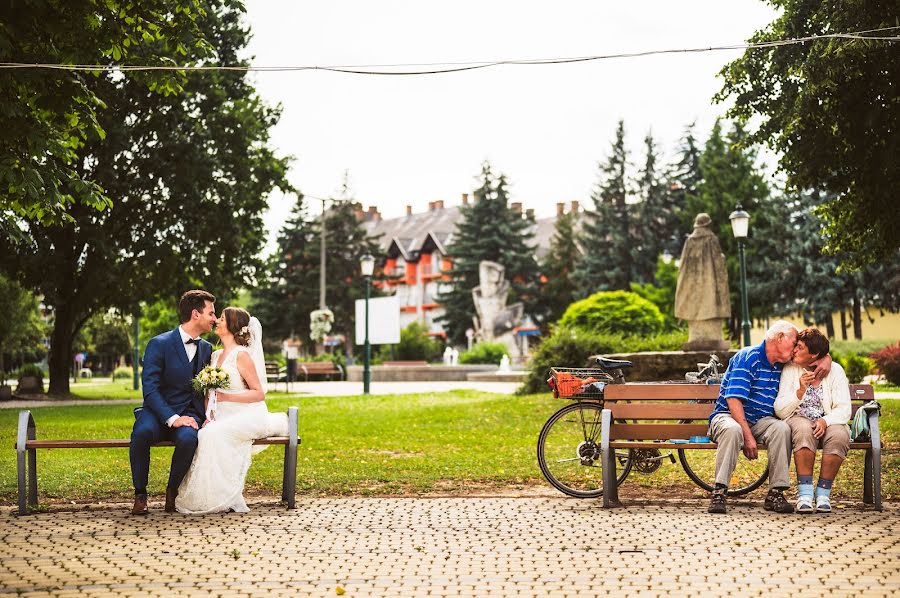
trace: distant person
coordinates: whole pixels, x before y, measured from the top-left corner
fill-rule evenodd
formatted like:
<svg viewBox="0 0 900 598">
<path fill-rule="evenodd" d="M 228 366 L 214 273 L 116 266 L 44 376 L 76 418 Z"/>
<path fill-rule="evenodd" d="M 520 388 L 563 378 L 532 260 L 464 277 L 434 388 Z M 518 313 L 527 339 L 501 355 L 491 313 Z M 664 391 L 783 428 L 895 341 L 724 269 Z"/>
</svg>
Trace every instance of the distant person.
<svg viewBox="0 0 900 598">
<path fill-rule="evenodd" d="M 829 374 L 818 382 L 810 370 L 813 364 L 829 354 L 830 346 L 828 339 L 816 328 L 807 328 L 799 333 L 792 362 L 784 367 L 774 408 L 777 416 L 785 420 L 791 429 L 793 452 L 799 487 L 796 511 L 803 514 L 831 512 L 830 494 L 834 480 L 849 451 L 850 431 L 847 423 L 851 416 L 851 399 L 848 379 L 840 364 L 832 364 Z M 823 450 L 819 479 L 814 492 L 812 475 L 816 451 L 819 447 Z"/>
</svg>

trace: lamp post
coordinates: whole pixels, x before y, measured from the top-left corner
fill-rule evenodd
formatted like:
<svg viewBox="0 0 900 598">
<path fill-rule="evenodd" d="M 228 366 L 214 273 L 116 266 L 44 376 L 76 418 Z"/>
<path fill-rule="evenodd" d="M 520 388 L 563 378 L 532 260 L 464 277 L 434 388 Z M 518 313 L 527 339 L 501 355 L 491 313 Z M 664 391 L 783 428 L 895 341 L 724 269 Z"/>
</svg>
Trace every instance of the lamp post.
<svg viewBox="0 0 900 598">
<path fill-rule="evenodd" d="M 738 203 L 734 212 L 730 214 L 729 218 L 731 222 L 734 236 L 738 242 L 739 251 L 742 307 L 742 320 L 743 346 L 749 346 L 751 342 L 750 339 L 750 325 L 747 288 L 746 283 L 746 271 L 744 245 L 744 241 L 748 235 L 750 215 L 742 209 L 742 206 Z"/>
<path fill-rule="evenodd" d="M 366 279 L 365 296 L 365 325 L 364 348 L 364 370 L 363 372 L 364 394 L 370 394 L 370 386 L 371 374 L 370 370 L 371 350 L 369 339 L 369 304 L 371 279 L 374 269 L 375 259 L 371 254 L 366 254 L 360 260 L 361 275 Z"/>
</svg>

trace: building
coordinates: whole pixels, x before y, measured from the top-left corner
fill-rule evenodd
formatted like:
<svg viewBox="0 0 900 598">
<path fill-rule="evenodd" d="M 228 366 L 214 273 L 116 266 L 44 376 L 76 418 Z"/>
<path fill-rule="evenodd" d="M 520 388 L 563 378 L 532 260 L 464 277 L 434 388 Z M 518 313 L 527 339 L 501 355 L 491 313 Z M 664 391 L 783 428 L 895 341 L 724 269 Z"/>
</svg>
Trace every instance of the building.
<svg viewBox="0 0 900 598">
<path fill-rule="evenodd" d="M 432 336 L 446 336 L 438 319 L 444 313 L 438 299 L 441 293 L 446 291 L 446 272 L 451 268 L 453 239 L 457 224 L 462 218 L 461 208 L 470 204 L 469 194 L 463 193 L 459 206 L 446 206 L 443 200 L 429 202 L 427 212 L 414 213 L 411 205 L 406 206 L 406 215 L 398 218 L 383 219 L 375 206 L 369 207 L 368 211 L 359 211 L 357 215 L 363 221 L 369 235 L 377 237 L 382 251 L 379 262 L 386 274 L 395 277 L 382 285 L 382 289 L 399 297 L 401 308 L 401 328 L 417 320 L 425 325 Z M 540 261 L 548 250 L 554 231 L 556 216 L 535 220 L 536 257 Z M 566 203 L 557 203 L 557 215 L 565 213 Z M 522 214 L 522 203 L 510 203 L 513 210 Z M 579 202 L 572 201 L 569 209 L 579 213 Z M 525 210 L 525 215 L 532 216 L 534 210 Z"/>
</svg>

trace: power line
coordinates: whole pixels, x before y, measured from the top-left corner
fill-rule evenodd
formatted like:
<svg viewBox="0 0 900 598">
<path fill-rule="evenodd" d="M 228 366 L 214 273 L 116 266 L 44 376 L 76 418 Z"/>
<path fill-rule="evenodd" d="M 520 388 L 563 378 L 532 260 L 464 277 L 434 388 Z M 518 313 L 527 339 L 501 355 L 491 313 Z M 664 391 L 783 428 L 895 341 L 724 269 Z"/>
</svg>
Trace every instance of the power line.
<svg viewBox="0 0 900 598">
<path fill-rule="evenodd" d="M 252 65 L 198 65 L 192 66 L 158 65 L 80 65 L 49 63 L 22 63 L 10 62 L 0 63 L 1 69 L 46 69 L 72 71 L 95 71 L 118 72 L 141 71 L 215 71 L 270 72 L 326 71 L 346 74 L 396 76 L 413 76 L 454 73 L 503 66 L 526 66 L 579 63 L 615 59 L 637 58 L 656 55 L 702 53 L 716 51 L 767 49 L 808 43 L 820 40 L 857 40 L 893 42 L 900 41 L 900 36 L 875 36 L 867 34 L 898 30 L 900 26 L 843 33 L 826 34 L 762 42 L 691 48 L 653 50 L 574 57 L 566 57 L 458 62 L 345 65 L 256 66 Z M 404 70 L 376 70 L 372 69 L 408 69 Z"/>
</svg>

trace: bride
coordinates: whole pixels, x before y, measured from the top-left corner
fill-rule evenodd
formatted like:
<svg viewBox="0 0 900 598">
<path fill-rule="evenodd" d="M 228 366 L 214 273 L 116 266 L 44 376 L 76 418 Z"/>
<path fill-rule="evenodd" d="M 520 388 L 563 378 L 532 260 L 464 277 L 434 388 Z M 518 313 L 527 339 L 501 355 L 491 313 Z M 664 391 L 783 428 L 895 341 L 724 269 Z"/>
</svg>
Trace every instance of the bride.
<svg viewBox="0 0 900 598">
<path fill-rule="evenodd" d="M 208 402 L 206 422 L 198 435 L 198 446 L 191 466 L 179 489 L 175 504 L 177 512 L 199 514 L 227 511 L 244 512 L 250 511 L 243 497 L 245 478 L 250 465 L 253 440 L 272 435 L 286 434 L 287 424 L 285 414 L 268 414 L 265 401 L 266 385 L 265 367 L 261 339 L 262 330 L 259 320 L 242 308 L 226 307 L 216 323 L 216 333 L 224 347 L 211 355 L 211 365 L 221 367 L 229 374 L 229 388 L 215 391 L 215 399 Z"/>
</svg>

